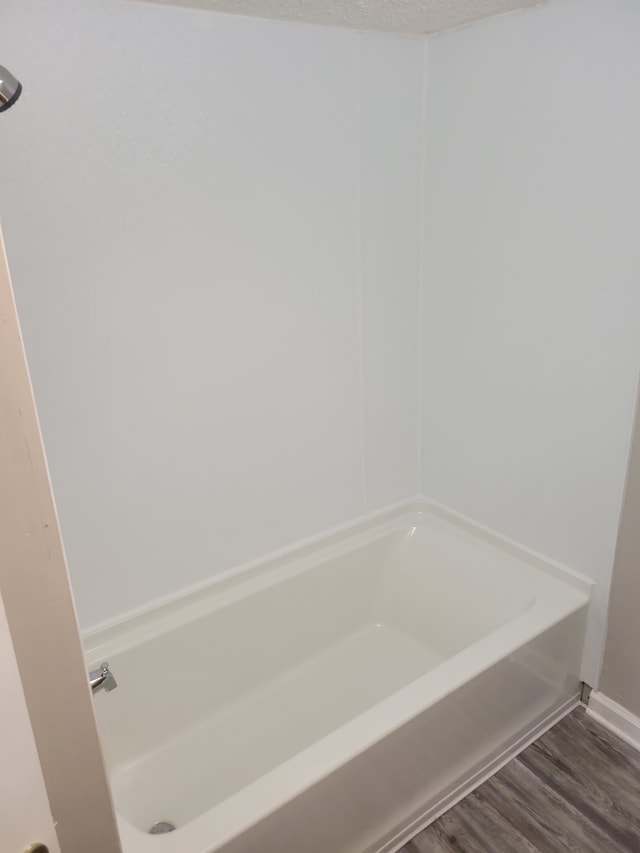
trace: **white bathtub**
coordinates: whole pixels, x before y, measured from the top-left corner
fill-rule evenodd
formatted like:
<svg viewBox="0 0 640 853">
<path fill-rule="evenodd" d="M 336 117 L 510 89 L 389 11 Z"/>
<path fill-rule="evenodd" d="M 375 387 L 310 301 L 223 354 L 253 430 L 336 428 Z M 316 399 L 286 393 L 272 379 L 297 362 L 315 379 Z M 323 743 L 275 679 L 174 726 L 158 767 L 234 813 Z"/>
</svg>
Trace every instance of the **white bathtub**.
<svg viewBox="0 0 640 853">
<path fill-rule="evenodd" d="M 94 699 L 119 822 L 124 853 L 368 853 L 393 850 L 487 772 L 576 703 L 589 584 L 428 504 L 416 504 L 256 567 L 86 638 L 88 664 L 109 660 L 119 687 Z M 150 836 L 146 830 L 160 820 L 176 824 L 176 832 Z"/>
</svg>

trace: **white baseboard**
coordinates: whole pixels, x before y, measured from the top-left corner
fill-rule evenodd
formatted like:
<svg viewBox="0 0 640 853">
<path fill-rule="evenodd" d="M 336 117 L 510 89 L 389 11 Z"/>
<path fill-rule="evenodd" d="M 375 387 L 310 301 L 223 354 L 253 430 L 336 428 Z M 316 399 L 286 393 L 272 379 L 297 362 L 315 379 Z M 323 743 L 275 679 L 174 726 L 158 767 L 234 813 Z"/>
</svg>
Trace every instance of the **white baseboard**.
<svg viewBox="0 0 640 853">
<path fill-rule="evenodd" d="M 581 704 L 577 694 L 562 704 L 506 749 L 442 799 L 430 807 L 390 840 L 378 849 L 377 853 L 395 853 L 416 835 L 436 820 L 443 814 L 494 775 L 514 758 L 573 710 Z"/>
<path fill-rule="evenodd" d="M 594 691 L 590 696 L 587 708 L 587 714 L 595 720 L 600 723 L 633 747 L 640 750 L 640 717 L 636 716 L 629 711 L 600 692 Z"/>
</svg>

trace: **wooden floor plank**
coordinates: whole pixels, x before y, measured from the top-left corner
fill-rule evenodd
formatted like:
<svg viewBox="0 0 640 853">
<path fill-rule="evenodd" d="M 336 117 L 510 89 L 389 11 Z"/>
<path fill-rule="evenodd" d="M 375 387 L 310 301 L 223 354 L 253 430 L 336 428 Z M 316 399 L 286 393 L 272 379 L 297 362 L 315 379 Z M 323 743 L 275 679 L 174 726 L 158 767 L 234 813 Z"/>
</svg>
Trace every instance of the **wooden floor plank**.
<svg viewBox="0 0 640 853">
<path fill-rule="evenodd" d="M 496 853 L 512 853 L 516 851 L 520 853 L 538 853 L 538 848 L 520 832 L 512 822 L 504 818 L 502 814 L 481 797 L 477 791 L 471 794 L 460 803 L 459 809 L 462 821 L 467 826 L 467 831 L 474 835 L 479 844 L 481 850 L 485 851 L 490 849 Z"/>
<path fill-rule="evenodd" d="M 441 853 L 486 853 L 486 848 L 478 839 L 473 829 L 465 818 L 461 808 L 456 807 L 443 815 L 433 826 L 433 833 L 422 834 L 426 836 L 414 839 L 419 853 L 433 853 L 434 849 Z"/>
<path fill-rule="evenodd" d="M 600 774 L 595 778 L 589 773 L 577 773 L 571 765 L 563 765 L 554 760 L 554 756 L 546 749 L 544 744 L 535 744 L 518 759 L 547 785 L 552 788 L 574 807 L 579 810 L 594 824 L 610 836 L 626 850 L 640 850 L 640 820 L 637 814 L 639 799 L 622 786 L 612 786 L 609 779 L 605 782 Z"/>
<path fill-rule="evenodd" d="M 578 709 L 563 720 L 499 772 L 408 843 L 400 853 L 572 853 L 640 853 L 640 753 L 586 716 L 583 709 Z"/>
<path fill-rule="evenodd" d="M 617 804 L 618 811 L 625 812 L 628 820 L 638 822 L 638 803 L 640 799 L 640 766 L 637 771 L 620 753 L 614 752 L 609 753 L 601 748 L 598 742 L 575 737 L 575 731 L 570 736 L 553 734 L 542 739 L 531 755 L 523 756 L 524 761 L 533 761 L 539 752 L 545 752 L 549 758 L 549 763 L 573 774 L 578 783 L 578 792 L 586 797 L 596 789 L 603 800 L 607 799 Z M 557 781 L 561 781 L 561 775 L 556 773 Z"/>
<path fill-rule="evenodd" d="M 634 756 L 632 747 L 611 733 L 604 733 L 593 729 L 594 725 L 583 712 L 573 713 L 570 720 L 565 719 L 556 727 L 547 732 L 541 741 L 570 758 L 576 767 L 580 766 L 592 772 L 609 776 L 614 770 L 616 774 L 625 774 L 627 784 L 632 785 L 636 793 L 640 796 L 640 755 Z"/>
<path fill-rule="evenodd" d="M 524 835 L 542 850 L 557 851 L 574 851 L 578 853 L 603 853 L 604 849 L 623 853 L 618 846 L 612 846 L 609 838 L 598 830 L 581 812 L 573 807 L 517 759 L 505 767 L 503 771 L 487 783 L 489 790 L 495 792 L 493 805 Z"/>
<path fill-rule="evenodd" d="M 604 752 L 611 760 L 621 764 L 629 765 L 640 777 L 640 752 L 636 749 L 587 715 L 583 708 L 579 708 L 562 720 L 546 734 L 551 735 L 565 733 L 570 736 L 573 732 L 580 733 L 585 743 L 589 743 L 590 748 L 595 747 Z"/>
</svg>

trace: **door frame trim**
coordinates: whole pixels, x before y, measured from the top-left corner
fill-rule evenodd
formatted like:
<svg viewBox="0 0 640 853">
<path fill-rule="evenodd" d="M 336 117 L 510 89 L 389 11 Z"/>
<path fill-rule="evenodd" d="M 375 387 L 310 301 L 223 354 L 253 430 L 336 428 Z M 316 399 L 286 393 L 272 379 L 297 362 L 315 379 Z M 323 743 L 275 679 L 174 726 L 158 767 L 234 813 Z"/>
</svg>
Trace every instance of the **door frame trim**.
<svg viewBox="0 0 640 853">
<path fill-rule="evenodd" d="M 66 853 L 118 853 L 121 849 L 113 805 L 96 724 L 74 604 L 32 388 L 30 380 L 2 236 L 0 232 L 0 587 L 47 792 L 61 848 Z"/>
</svg>

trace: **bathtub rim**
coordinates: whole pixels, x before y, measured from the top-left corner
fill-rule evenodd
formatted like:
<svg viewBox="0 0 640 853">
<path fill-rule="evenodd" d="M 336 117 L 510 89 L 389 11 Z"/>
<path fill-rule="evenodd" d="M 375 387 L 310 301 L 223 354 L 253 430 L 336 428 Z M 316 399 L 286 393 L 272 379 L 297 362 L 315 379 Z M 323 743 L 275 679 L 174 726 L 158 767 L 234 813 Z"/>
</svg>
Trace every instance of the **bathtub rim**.
<svg viewBox="0 0 640 853">
<path fill-rule="evenodd" d="M 595 582 L 583 574 L 522 545 L 433 500 L 419 497 L 380 511 L 218 574 L 206 581 L 156 600 L 82 633 L 82 639 L 87 661 L 91 665 L 180 626 L 288 578 L 306 571 L 316 564 L 342 555 L 410 525 L 411 521 L 430 514 L 527 563 L 534 569 L 585 594 L 592 602 Z"/>
</svg>

